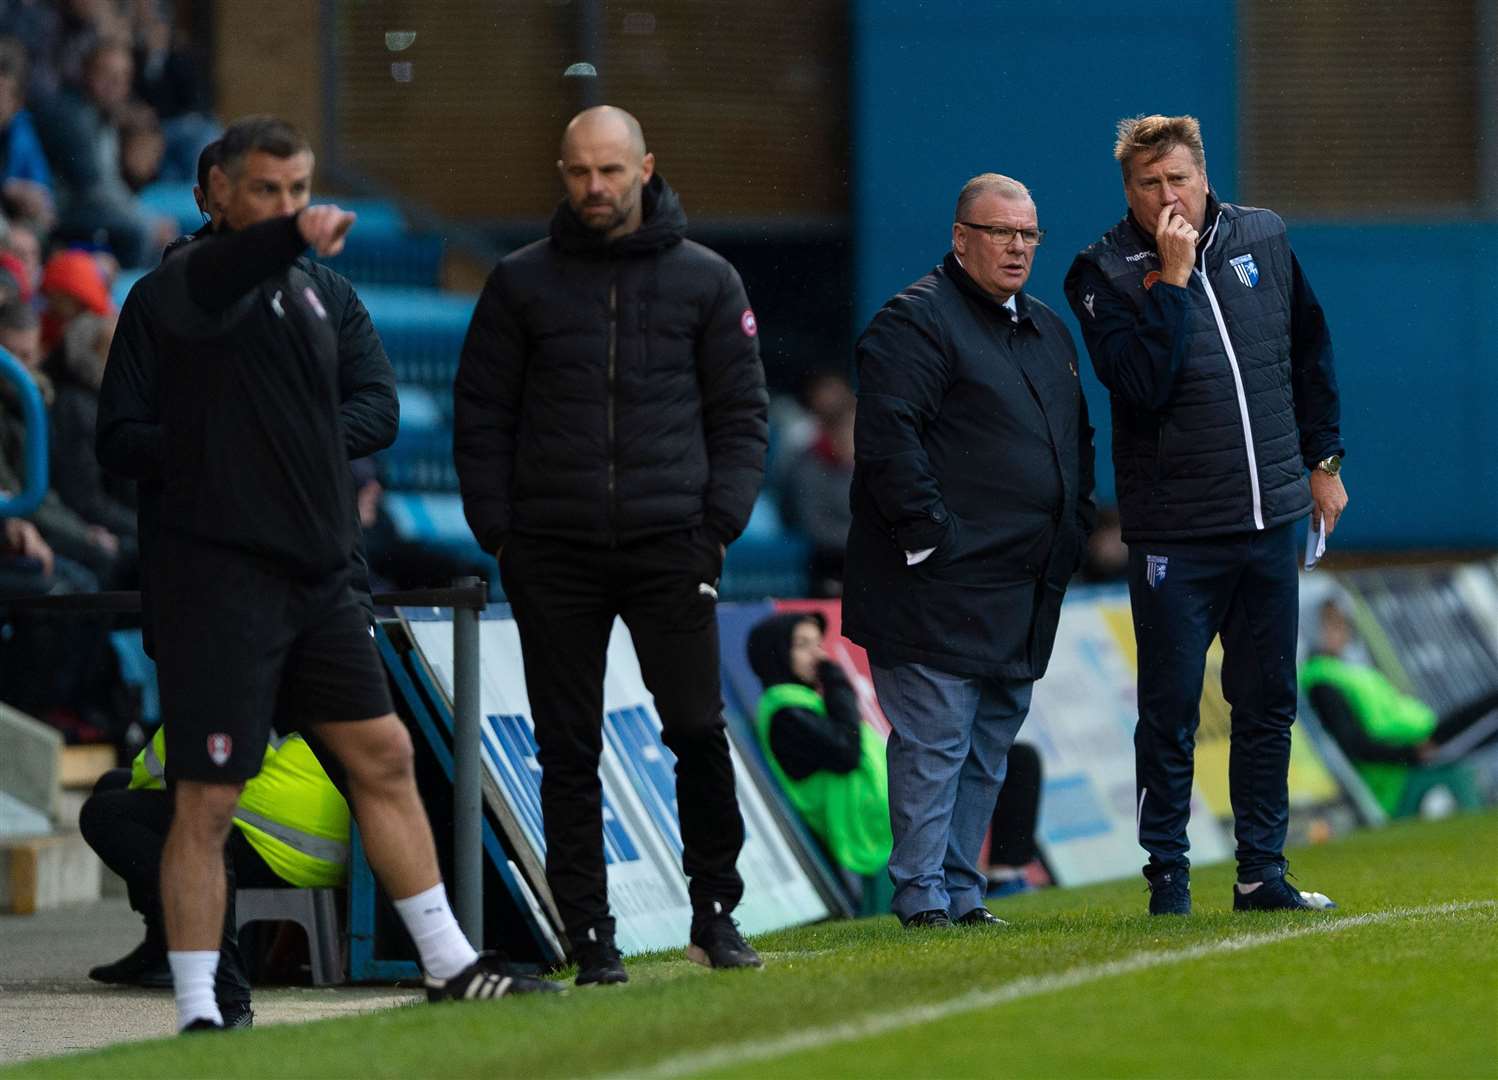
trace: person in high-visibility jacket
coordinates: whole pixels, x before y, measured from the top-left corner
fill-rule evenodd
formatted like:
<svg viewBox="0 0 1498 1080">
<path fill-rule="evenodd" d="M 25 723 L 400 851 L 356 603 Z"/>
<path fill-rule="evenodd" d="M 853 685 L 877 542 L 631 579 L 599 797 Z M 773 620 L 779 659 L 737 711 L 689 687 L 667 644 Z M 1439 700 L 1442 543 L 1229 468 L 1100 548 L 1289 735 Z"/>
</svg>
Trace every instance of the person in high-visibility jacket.
<svg viewBox="0 0 1498 1080">
<path fill-rule="evenodd" d="M 226 1026 L 251 1027 L 250 988 L 238 947 L 234 903 L 235 887 L 331 887 L 345 883 L 349 856 L 350 812 L 346 801 L 301 735 L 294 735 L 267 747 L 261 770 L 244 788 L 224 856 L 229 876 L 228 901 L 215 988 Z M 104 983 L 171 988 L 159 894 L 160 858 L 172 817 L 172 801 L 165 787 L 165 733 L 161 727 L 128 769 L 108 773 L 81 809 L 79 829 L 100 858 L 126 881 L 132 908 L 141 913 L 147 926 L 145 940 L 122 959 L 90 970 L 89 977 Z"/>
<path fill-rule="evenodd" d="M 821 647 L 826 623 L 820 613 L 802 613 L 771 615 L 752 629 L 748 644 L 749 663 L 766 688 L 758 704 L 755 726 L 760 745 L 775 777 L 798 814 L 839 865 L 860 876 L 880 874 L 886 869 L 892 846 L 885 747 L 879 734 L 861 721 L 856 696 L 840 666 Z"/>
<path fill-rule="evenodd" d="M 1415 814 L 1425 793 L 1435 786 L 1445 787 L 1460 805 L 1474 807 L 1480 804 L 1471 770 L 1460 760 L 1461 754 L 1498 736 L 1498 685 L 1442 715 L 1424 701 L 1402 691 L 1375 667 L 1348 659 L 1348 651 L 1354 637 L 1352 623 L 1334 598 L 1321 605 L 1319 649 L 1300 667 L 1299 683 L 1321 722 L 1353 764 L 1381 808 L 1392 818 Z"/>
</svg>

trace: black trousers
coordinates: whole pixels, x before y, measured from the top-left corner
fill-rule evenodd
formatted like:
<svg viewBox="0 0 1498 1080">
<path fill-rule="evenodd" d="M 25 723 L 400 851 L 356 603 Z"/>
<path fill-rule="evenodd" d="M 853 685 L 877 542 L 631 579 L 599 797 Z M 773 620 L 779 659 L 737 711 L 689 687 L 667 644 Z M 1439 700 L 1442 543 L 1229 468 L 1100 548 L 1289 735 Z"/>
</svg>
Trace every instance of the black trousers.
<svg viewBox="0 0 1498 1080">
<path fill-rule="evenodd" d="M 80 832 L 105 865 L 125 879 L 130 906 L 145 919 L 147 942 L 159 945 L 165 957 L 166 943 L 160 895 L 160 870 L 162 853 L 171 824 L 173 809 L 171 796 L 162 790 L 128 790 L 129 770 L 119 769 L 106 773 L 80 811 Z M 285 887 L 285 883 L 270 869 L 236 828 L 225 847 L 227 900 L 215 989 L 219 1005 L 249 1003 L 251 992 L 239 946 L 235 915 L 235 891 L 237 887 Z"/>
<path fill-rule="evenodd" d="M 1000 791 L 991 824 L 989 864 L 999 866 L 1022 867 L 1034 860 L 1037 854 L 1035 837 L 1043 775 L 1040 757 L 1034 747 L 1027 743 L 1017 742 L 1010 746 L 1004 783 Z"/>
<path fill-rule="evenodd" d="M 694 913 L 730 912 L 742 897 L 743 883 L 735 867 L 744 836 L 723 712 L 720 681 L 715 586 L 722 567 L 718 546 L 694 529 L 657 536 L 615 548 L 589 547 L 552 539 L 511 536 L 500 555 L 501 579 L 518 626 L 539 753 L 548 881 L 569 937 L 576 943 L 594 928 L 600 938 L 614 930 L 608 904 L 599 763 L 602 750 L 603 688 L 607 647 L 615 616 L 622 617 L 631 634 L 646 687 L 654 697 L 666 745 L 676 757 L 676 792 L 685 870 Z"/>
<path fill-rule="evenodd" d="M 1138 542 L 1130 546 L 1129 588 L 1138 652 L 1138 724 L 1135 731 L 1137 812 L 1140 845 L 1150 854 L 1146 875 L 1189 866 L 1187 831 L 1194 771 L 1194 750 L 1207 649 L 1219 633 L 1223 644 L 1222 690 L 1231 710 L 1229 789 L 1234 818 L 1239 881 L 1252 882 L 1281 876 L 1288 819 L 1288 765 L 1297 698 L 1298 566 L 1297 534 L 1305 529 L 1298 521 L 1266 530 L 1191 541 Z"/>
</svg>

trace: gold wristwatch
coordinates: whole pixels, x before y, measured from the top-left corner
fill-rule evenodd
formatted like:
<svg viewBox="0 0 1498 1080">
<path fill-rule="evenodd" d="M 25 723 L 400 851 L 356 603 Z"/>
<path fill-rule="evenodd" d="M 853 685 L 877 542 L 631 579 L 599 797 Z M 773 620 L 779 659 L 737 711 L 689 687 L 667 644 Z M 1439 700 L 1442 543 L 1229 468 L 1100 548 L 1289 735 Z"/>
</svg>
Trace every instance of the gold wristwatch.
<svg viewBox="0 0 1498 1080">
<path fill-rule="evenodd" d="M 1318 462 L 1315 469 L 1323 472 L 1329 476 L 1335 477 L 1339 474 L 1342 463 L 1342 456 L 1334 454 Z"/>
</svg>

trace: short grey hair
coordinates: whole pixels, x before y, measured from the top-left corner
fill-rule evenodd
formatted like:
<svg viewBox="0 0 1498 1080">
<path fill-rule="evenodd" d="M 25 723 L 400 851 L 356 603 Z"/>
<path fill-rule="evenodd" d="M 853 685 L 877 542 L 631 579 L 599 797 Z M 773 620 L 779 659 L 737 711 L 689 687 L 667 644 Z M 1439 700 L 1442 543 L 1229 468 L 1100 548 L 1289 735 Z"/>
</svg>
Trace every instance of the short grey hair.
<svg viewBox="0 0 1498 1080">
<path fill-rule="evenodd" d="M 959 193 L 954 213 L 954 220 L 959 222 L 965 219 L 973 203 L 984 195 L 995 194 L 1008 199 L 1033 201 L 1030 191 L 1019 181 L 1004 175 L 990 172 L 974 176 L 966 182 Z"/>
</svg>

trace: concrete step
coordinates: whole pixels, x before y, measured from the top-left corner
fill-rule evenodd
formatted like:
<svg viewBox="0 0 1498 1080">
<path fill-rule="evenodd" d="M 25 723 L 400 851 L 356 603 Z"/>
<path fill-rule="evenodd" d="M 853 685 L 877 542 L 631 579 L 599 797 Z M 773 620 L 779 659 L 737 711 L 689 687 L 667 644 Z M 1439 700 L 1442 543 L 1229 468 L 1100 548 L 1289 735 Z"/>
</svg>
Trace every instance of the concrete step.
<svg viewBox="0 0 1498 1080">
<path fill-rule="evenodd" d="M 22 915 L 70 904 L 95 901 L 101 896 L 102 864 L 75 829 L 41 836 L 0 840 L 0 912 Z"/>
</svg>

